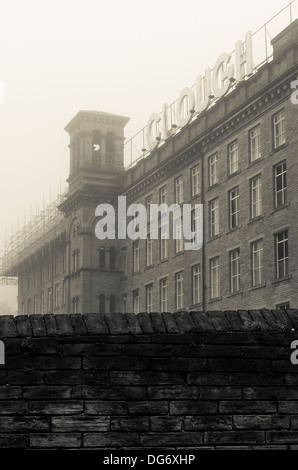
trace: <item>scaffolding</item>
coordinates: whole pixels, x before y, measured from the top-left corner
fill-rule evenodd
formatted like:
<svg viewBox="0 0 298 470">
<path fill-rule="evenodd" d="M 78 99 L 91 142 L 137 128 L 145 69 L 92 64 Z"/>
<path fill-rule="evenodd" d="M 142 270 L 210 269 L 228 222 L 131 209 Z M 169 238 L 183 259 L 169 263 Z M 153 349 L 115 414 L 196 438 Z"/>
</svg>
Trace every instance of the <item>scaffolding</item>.
<svg viewBox="0 0 298 470">
<path fill-rule="evenodd" d="M 17 285 L 18 279 L 18 266 L 32 255 L 45 247 L 50 245 L 52 241 L 60 236 L 65 230 L 65 218 L 63 213 L 58 209 L 59 205 L 68 197 L 68 191 L 66 191 L 39 213 L 32 217 L 30 221 L 14 234 L 10 238 L 5 244 L 4 252 L 0 260 L 0 285 Z"/>
</svg>

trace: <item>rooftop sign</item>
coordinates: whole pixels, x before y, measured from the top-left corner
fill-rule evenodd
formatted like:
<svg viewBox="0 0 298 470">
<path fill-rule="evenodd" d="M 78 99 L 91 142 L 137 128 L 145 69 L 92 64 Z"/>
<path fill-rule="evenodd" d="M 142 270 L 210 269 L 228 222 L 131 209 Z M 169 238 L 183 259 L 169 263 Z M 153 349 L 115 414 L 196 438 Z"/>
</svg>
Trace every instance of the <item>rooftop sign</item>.
<svg viewBox="0 0 298 470">
<path fill-rule="evenodd" d="M 148 147 L 152 150 L 157 147 L 161 140 L 165 140 L 173 134 L 178 126 L 183 127 L 189 123 L 193 117 L 208 109 L 213 99 L 220 98 L 226 95 L 229 91 L 234 82 L 243 80 L 253 74 L 253 59 L 252 32 L 247 32 L 244 43 L 240 40 L 236 42 L 235 59 L 235 64 L 231 63 L 233 55 L 224 53 L 219 56 L 215 64 L 213 69 L 209 68 L 205 69 L 205 76 L 198 75 L 194 92 L 192 88 L 184 88 L 181 92 L 176 104 L 175 114 L 177 123 L 169 125 L 168 107 L 165 103 L 162 114 L 153 113 L 150 117 L 148 122 L 146 134 Z"/>
</svg>

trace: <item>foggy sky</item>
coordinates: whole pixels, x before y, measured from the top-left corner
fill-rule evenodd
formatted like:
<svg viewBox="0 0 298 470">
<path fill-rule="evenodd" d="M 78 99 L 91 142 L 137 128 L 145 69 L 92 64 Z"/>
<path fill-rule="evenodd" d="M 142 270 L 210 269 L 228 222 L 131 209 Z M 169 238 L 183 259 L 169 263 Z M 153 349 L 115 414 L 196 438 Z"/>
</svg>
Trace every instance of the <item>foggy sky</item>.
<svg viewBox="0 0 298 470">
<path fill-rule="evenodd" d="M 4 249 L 5 229 L 8 236 L 24 223 L 24 210 L 26 219 L 36 211 L 42 209 L 43 201 L 49 202 L 51 189 L 52 200 L 56 198 L 59 187 L 65 188 L 69 169 L 69 139 L 64 127 L 80 109 L 104 111 L 131 117 L 124 133 L 128 139 L 145 126 L 151 114 L 161 112 L 163 103 L 170 103 L 177 99 L 182 89 L 195 83 L 197 75 L 204 74 L 205 68 L 212 67 L 220 53 L 233 51 L 237 40 L 244 40 L 246 31 L 254 32 L 287 4 L 289 0 L 218 0 L 209 2 L 198 0 L 108 0 L 12 0 L 0 2 L 0 80 L 5 82 L 6 102 L 0 105 L 0 148 L 1 162 L 0 183 L 1 211 L 0 250 Z M 9 301 L 10 305 L 14 305 L 16 290 L 0 287 L 1 301 Z M 293 7 L 293 16 L 297 18 L 297 0 Z M 281 28 L 289 22 L 289 15 Z"/>
</svg>

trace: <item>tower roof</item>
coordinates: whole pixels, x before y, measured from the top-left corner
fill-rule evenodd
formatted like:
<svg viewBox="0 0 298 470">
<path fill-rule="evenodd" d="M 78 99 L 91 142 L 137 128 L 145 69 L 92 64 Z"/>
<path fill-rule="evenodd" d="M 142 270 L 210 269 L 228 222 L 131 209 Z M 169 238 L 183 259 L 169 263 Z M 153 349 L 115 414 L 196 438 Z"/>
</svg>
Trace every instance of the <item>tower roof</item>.
<svg viewBox="0 0 298 470">
<path fill-rule="evenodd" d="M 92 110 L 80 110 L 71 120 L 64 129 L 65 131 L 70 132 L 79 124 L 83 121 L 88 120 L 94 120 L 102 122 L 109 122 L 121 125 L 123 128 L 131 118 L 128 117 L 114 114 L 100 111 Z"/>
</svg>

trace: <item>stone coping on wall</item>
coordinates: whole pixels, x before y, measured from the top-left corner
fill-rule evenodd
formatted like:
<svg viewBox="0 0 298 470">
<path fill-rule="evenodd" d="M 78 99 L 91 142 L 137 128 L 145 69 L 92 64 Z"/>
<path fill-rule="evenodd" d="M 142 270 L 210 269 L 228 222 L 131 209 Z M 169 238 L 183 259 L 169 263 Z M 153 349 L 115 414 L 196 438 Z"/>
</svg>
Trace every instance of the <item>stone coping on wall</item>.
<svg viewBox="0 0 298 470">
<path fill-rule="evenodd" d="M 14 315 L 0 315 L 0 337 L 26 337 L 104 335 L 135 335 L 158 334 L 186 334 L 200 332 L 238 332 L 277 331 L 282 332 L 298 330 L 298 309 L 282 310 L 271 310 L 263 309 L 261 310 L 214 311 L 203 312 L 197 311 L 188 312 L 182 311 L 171 313 L 149 313 L 143 312 L 138 314 L 128 313 L 101 314 L 97 313 L 83 314 L 37 314 L 12 316 Z"/>
</svg>

